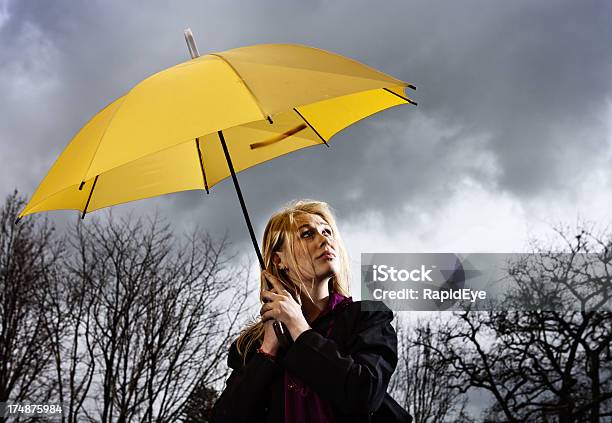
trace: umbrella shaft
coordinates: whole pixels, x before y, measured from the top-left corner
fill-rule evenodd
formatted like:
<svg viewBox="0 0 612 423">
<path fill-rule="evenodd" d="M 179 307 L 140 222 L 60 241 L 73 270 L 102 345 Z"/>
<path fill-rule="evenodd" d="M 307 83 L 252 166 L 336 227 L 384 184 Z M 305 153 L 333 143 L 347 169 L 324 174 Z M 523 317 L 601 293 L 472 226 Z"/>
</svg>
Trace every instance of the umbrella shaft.
<svg viewBox="0 0 612 423">
<path fill-rule="evenodd" d="M 247 225 L 259 262 L 261 269 L 265 271 L 265 266 L 248 214 L 237 178 L 225 140 L 222 132 L 220 129 L 218 133 L 222 146 L 236 190 L 239 200 Z M 279 321 L 274 321 L 273 327 L 281 347 L 288 348 L 292 340 L 287 328 Z"/>
<path fill-rule="evenodd" d="M 265 266 L 254 232 L 242 194 L 234 168 L 231 159 L 222 131 L 218 131 L 218 133 L 233 181 L 243 213 L 251 238 L 254 247 L 258 258 L 261 269 L 264 270 Z"/>
</svg>

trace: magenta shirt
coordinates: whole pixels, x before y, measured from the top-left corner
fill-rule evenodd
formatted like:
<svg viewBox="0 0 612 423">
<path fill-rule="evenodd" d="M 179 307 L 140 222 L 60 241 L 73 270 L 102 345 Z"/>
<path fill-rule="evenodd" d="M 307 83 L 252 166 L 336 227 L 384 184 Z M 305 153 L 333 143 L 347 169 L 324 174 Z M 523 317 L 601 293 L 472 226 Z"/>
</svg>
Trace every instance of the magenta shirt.
<svg viewBox="0 0 612 423">
<path fill-rule="evenodd" d="M 327 401 L 319 397 L 319 395 L 297 377 L 286 371 L 284 373 L 285 423 L 306 423 L 310 422 L 331 423 L 336 421 L 331 404 Z M 312 323 L 311 327 L 323 316 L 332 311 L 341 304 L 346 304 L 352 302 L 352 297 L 346 297 L 337 293 L 332 293 L 325 308 L 317 318 Z M 334 324 L 333 318 L 325 333 L 318 332 L 325 337 L 329 337 Z"/>
</svg>

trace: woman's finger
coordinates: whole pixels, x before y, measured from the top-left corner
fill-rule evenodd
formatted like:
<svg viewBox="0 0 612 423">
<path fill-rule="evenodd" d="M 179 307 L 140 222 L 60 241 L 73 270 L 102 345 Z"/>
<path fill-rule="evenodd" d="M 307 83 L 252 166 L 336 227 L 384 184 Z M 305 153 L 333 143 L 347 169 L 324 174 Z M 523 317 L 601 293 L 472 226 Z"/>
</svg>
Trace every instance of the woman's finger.
<svg viewBox="0 0 612 423">
<path fill-rule="evenodd" d="M 266 321 L 270 319 L 275 319 L 278 315 L 278 313 L 276 309 L 272 309 L 267 311 L 261 316 L 263 321 Z"/>
<path fill-rule="evenodd" d="M 276 299 L 280 299 L 284 297 L 284 296 L 268 290 L 264 290 L 262 293 L 262 299 L 269 301 L 272 301 Z"/>
<path fill-rule="evenodd" d="M 272 304 L 273 303 L 264 303 L 260 309 L 260 315 L 262 315 L 266 313 L 268 311 L 273 309 L 274 308 Z"/>
</svg>

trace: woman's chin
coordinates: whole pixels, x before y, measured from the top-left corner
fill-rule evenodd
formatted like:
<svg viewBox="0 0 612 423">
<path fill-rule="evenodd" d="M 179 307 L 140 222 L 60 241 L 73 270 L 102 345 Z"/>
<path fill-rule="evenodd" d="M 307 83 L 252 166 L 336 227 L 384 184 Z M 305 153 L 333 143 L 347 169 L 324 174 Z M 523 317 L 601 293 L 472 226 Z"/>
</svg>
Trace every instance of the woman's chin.
<svg viewBox="0 0 612 423">
<path fill-rule="evenodd" d="M 333 262 L 329 262 L 325 265 L 327 266 L 322 266 L 322 268 L 319 274 L 322 278 L 326 278 L 333 277 L 336 273 L 338 269 L 338 266 Z"/>
</svg>

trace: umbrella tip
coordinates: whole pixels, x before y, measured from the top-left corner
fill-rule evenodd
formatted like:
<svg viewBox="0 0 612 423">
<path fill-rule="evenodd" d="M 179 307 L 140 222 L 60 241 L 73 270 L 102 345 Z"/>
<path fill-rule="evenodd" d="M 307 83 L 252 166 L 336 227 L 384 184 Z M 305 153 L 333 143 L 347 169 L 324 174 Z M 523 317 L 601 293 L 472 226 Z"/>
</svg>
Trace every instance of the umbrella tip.
<svg viewBox="0 0 612 423">
<path fill-rule="evenodd" d="M 20 221 L 22 219 L 21 215 L 19 218 L 18 216 L 14 222 L 15 225 L 17 225 Z"/>
<path fill-rule="evenodd" d="M 194 39 L 193 34 L 190 28 L 185 28 L 184 33 L 185 39 L 192 59 L 194 59 L 200 56 Z"/>
<path fill-rule="evenodd" d="M 414 90 L 415 90 L 417 89 L 415 85 L 409 84 L 408 83 L 408 87 Z"/>
<path fill-rule="evenodd" d="M 85 183 L 86 182 L 82 181 L 81 182 L 79 186 L 79 190 L 82 190 L 83 187 Z"/>
</svg>

